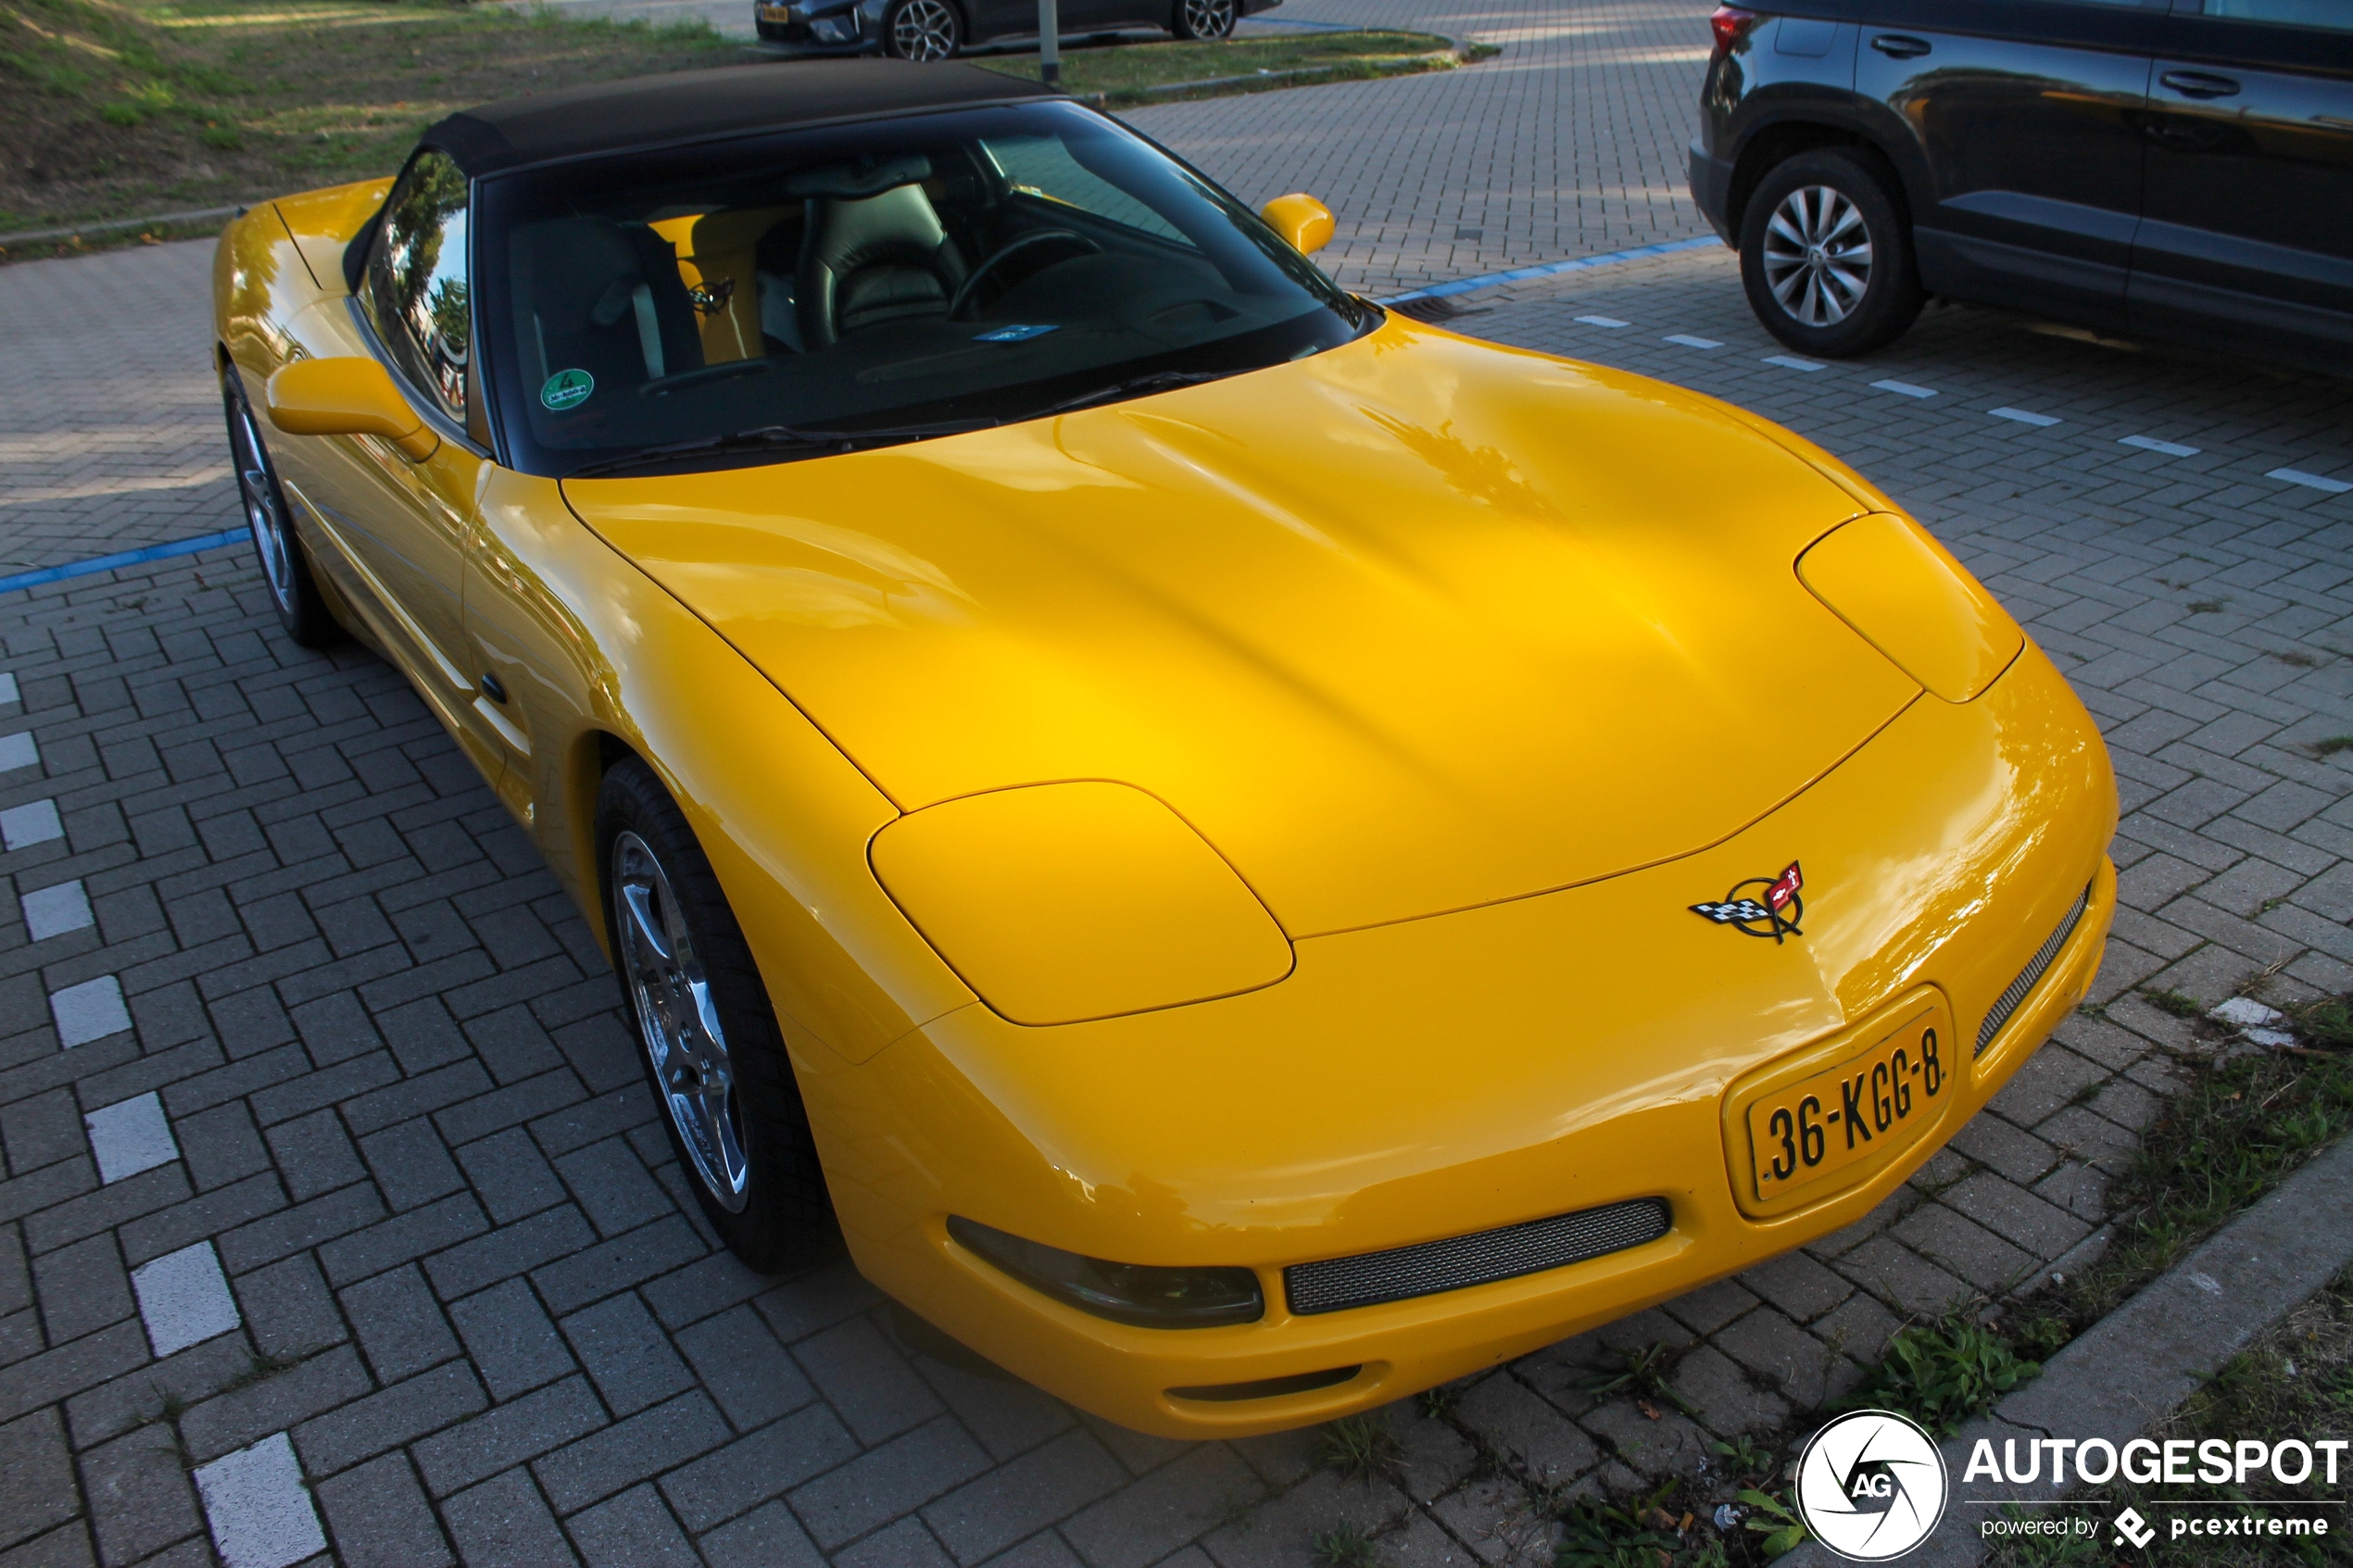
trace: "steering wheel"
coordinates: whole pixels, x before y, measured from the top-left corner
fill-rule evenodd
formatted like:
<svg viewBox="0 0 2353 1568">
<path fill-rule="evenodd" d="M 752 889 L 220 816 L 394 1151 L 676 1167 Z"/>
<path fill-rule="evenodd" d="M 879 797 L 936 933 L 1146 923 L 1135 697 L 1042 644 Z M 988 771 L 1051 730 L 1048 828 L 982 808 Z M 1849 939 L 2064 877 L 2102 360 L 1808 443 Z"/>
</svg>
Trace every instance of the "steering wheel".
<svg viewBox="0 0 2353 1568">
<path fill-rule="evenodd" d="M 955 292 L 948 311 L 948 320 L 968 320 L 967 307 L 975 303 L 983 283 L 991 280 L 1016 257 L 1029 257 L 1033 258 L 1026 273 L 1032 274 L 1064 260 L 1102 253 L 1102 247 L 1081 234 L 1067 230 L 1054 229 L 1029 232 L 1012 240 L 981 261 Z M 1051 249 L 1065 253 L 1048 259 L 1038 258 L 1038 254 Z M 1000 285 L 999 294 L 1011 286 L 1010 282 Z"/>
</svg>

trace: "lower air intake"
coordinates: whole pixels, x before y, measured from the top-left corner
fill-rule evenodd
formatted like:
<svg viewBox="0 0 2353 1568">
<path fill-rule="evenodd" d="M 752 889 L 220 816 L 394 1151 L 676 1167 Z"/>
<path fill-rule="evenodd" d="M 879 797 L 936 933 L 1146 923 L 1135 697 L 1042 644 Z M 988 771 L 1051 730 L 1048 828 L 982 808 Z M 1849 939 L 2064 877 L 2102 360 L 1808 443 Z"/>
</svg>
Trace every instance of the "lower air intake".
<svg viewBox="0 0 2353 1568">
<path fill-rule="evenodd" d="M 1988 1010 L 1976 1037 L 1973 1057 L 1981 1056 L 2055 960 L 2087 909 L 2092 892 L 2089 884 L 2051 935 Z"/>
<path fill-rule="evenodd" d="M 1643 1198 L 1568 1213 L 1478 1233 L 1357 1256 L 1290 1266 L 1284 1273 L 1289 1310 L 1297 1316 L 1328 1312 L 1450 1291 L 1538 1273 L 1636 1247 L 1667 1235 L 1671 1214 L 1664 1199 Z"/>
</svg>

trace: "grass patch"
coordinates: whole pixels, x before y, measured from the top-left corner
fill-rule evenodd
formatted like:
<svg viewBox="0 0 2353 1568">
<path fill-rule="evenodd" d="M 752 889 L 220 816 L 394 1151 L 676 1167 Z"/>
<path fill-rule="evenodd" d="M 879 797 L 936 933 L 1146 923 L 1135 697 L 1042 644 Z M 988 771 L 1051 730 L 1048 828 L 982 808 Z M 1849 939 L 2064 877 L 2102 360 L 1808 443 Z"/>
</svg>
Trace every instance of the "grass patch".
<svg viewBox="0 0 2353 1568">
<path fill-rule="evenodd" d="M 1365 31 L 1314 33 L 1309 36 L 1110 44 L 1063 51 L 1061 60 L 1061 85 L 1076 94 L 1100 94 L 1108 107 L 1116 107 L 1341 80 L 1363 79 L 1450 69 L 1458 63 L 1446 39 L 1416 32 Z M 1033 55 L 980 57 L 972 63 L 1030 82 L 1039 80 L 1039 64 Z M 1220 87 L 1187 92 L 1152 92 L 1146 89 L 1206 81 L 1221 82 Z"/>
<path fill-rule="evenodd" d="M 2117 1306 L 2353 1126 L 2353 1053 L 2344 1050 L 2353 1032 L 2347 998 L 2336 997 L 2294 1010 L 2288 1021 L 2306 1044 L 2300 1049 L 2246 1055 L 2197 1071 L 2146 1131 L 2134 1159 L 2111 1183 L 2112 1240 L 2098 1261 L 2031 1304 L 2019 1334 L 2022 1348 L 2046 1355 Z"/>
<path fill-rule="evenodd" d="M 394 171 L 423 126 L 455 109 L 491 99 L 598 81 L 753 59 L 756 54 L 698 24 L 661 27 L 468 7 L 440 0 L 296 0 L 264 8 L 234 0 L 11 0 L 0 8 L 0 233 L 231 205 Z"/>
<path fill-rule="evenodd" d="M 2168 988 L 2157 989 L 2145 987 L 2140 994 L 2156 1008 L 2172 1016 L 2184 1019 L 2196 1019 L 2204 1017 L 2207 1010 L 2196 998 L 2176 989 Z"/>
<path fill-rule="evenodd" d="M 2348 1271 L 2220 1370 L 2173 1414 L 2148 1432 L 2156 1440 L 2293 1436 L 2306 1441 L 2353 1437 L 2353 1271 Z M 2342 1487 L 2326 1486 L 2322 1468 L 2316 1464 L 2311 1480 L 2293 1486 L 2250 1476 L 2247 1489 L 2203 1483 L 2142 1487 L 2119 1477 L 2099 1488 L 2101 1514 L 2111 1517 L 2129 1505 L 2160 1525 L 2178 1513 L 2215 1516 L 2243 1503 L 2236 1512 L 2265 1517 L 2303 1514 L 2330 1521 L 2327 1537 L 2171 1537 L 2168 1529 L 2145 1550 L 2111 1547 L 2106 1530 L 2094 1537 L 2012 1538 L 1998 1544 L 1991 1560 L 1995 1568 L 2107 1568 L 2112 1563 L 2196 1564 L 2199 1568 L 2278 1568 L 2278 1564 L 2353 1564 L 2353 1531 L 2347 1531 L 2342 1508 L 2316 1505 L 2341 1499 Z"/>
<path fill-rule="evenodd" d="M 2353 749 L 2353 735 L 2339 735 L 2326 738 L 2312 744 L 2309 749 L 2317 757 L 2325 758 L 2345 750 Z"/>
<path fill-rule="evenodd" d="M 2039 1363 L 2020 1358 L 2007 1339 L 1982 1325 L 1955 1314 L 1897 1331 L 1869 1377 L 1842 1402 L 1841 1409 L 1891 1409 L 1910 1416 L 1941 1440 L 2041 1371 Z"/>
<path fill-rule="evenodd" d="M 1343 1527 L 1318 1533 L 1313 1539 L 1313 1560 L 1318 1568 L 1378 1568 L 1381 1561 L 1373 1537 L 1367 1533 Z"/>
<path fill-rule="evenodd" d="M 1645 1415 L 1657 1420 L 1659 1404 L 1670 1405 L 1695 1419 L 1697 1413 L 1668 1382 L 1680 1357 L 1662 1342 L 1645 1348 L 1617 1351 L 1618 1366 L 1580 1381 L 1579 1389 L 1603 1398 L 1622 1394 L 1629 1397 Z"/>
<path fill-rule="evenodd" d="M 1403 1445 L 1378 1415 L 1355 1414 L 1330 1423 L 1322 1429 L 1317 1445 L 1317 1463 L 1344 1476 L 1369 1483 L 1381 1476 L 1396 1474 L 1404 1460 Z"/>
</svg>

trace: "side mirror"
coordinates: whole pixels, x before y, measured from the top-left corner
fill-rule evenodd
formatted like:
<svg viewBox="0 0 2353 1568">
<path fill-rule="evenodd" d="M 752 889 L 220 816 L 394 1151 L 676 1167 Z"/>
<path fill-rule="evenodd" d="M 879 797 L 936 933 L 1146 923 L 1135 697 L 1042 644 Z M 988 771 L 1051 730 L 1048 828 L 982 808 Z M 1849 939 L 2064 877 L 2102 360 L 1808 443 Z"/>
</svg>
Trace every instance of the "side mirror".
<svg viewBox="0 0 2353 1568">
<path fill-rule="evenodd" d="M 271 422 L 288 433 L 371 435 L 386 439 L 412 459 L 422 461 L 437 448 L 439 438 L 402 397 L 385 369 L 371 358 L 346 357 L 293 361 L 272 374 L 266 384 L 265 400 Z"/>
<path fill-rule="evenodd" d="M 1263 207 L 1260 217 L 1303 256 L 1313 254 L 1328 243 L 1335 232 L 1335 220 L 1331 211 L 1314 196 L 1297 192 L 1277 197 Z"/>
</svg>

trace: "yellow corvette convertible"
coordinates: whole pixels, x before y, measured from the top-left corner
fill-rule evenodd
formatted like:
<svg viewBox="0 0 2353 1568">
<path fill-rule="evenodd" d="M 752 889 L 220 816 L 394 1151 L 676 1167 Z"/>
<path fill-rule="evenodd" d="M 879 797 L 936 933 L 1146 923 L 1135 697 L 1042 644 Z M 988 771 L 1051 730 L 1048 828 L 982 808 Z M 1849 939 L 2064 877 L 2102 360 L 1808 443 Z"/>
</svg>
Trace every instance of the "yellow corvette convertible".
<svg viewBox="0 0 2353 1568">
<path fill-rule="evenodd" d="M 1305 195 L 1248 209 L 1111 119 L 978 69 L 880 61 L 679 74 L 486 106 L 434 126 L 397 179 L 290 196 L 245 214 L 218 251 L 218 355 L 241 491 L 274 603 L 296 642 L 355 634 L 399 666 L 535 838 L 609 945 L 678 1150 L 714 1226 L 753 1268 L 779 1269 L 843 1239 L 866 1277 L 954 1337 L 1081 1408 L 1171 1436 L 1241 1435 L 1322 1420 L 1475 1371 L 1750 1265 L 1861 1217 L 1980 1109 L 2086 990 L 2113 908 L 2114 782 L 2096 730 L 2049 660 L 1950 555 L 1860 478 L 1801 440 L 1729 407 L 1640 378 L 1447 334 L 1341 293 L 1307 259 L 1332 220 Z"/>
</svg>

